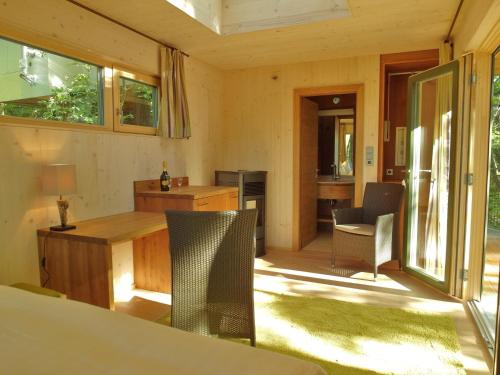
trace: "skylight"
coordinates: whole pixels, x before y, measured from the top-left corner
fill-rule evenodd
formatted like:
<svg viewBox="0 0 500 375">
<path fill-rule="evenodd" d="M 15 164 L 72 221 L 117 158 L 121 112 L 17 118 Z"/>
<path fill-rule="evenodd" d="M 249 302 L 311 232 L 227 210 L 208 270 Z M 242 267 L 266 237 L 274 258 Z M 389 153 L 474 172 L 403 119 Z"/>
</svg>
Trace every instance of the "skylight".
<svg viewBox="0 0 500 375">
<path fill-rule="evenodd" d="M 294 25 L 305 24 L 332 19 L 350 17 L 351 13 L 346 0 L 225 0 L 166 0 L 170 3 L 194 19 L 221 35 L 228 35 L 275 28 L 281 28 Z"/>
</svg>

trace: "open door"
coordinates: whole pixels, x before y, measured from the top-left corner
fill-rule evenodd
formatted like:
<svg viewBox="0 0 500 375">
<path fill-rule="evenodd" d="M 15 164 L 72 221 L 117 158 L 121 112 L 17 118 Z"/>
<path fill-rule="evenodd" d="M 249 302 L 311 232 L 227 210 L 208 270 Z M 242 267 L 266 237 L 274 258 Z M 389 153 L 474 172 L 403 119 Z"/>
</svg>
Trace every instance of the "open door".
<svg viewBox="0 0 500 375">
<path fill-rule="evenodd" d="M 300 139 L 301 144 L 300 151 L 300 178 L 298 182 L 300 186 L 300 248 L 302 248 L 315 239 L 317 232 L 317 176 L 318 154 L 318 104 L 306 98 L 301 98 Z"/>
<path fill-rule="evenodd" d="M 406 206 L 407 217 L 405 235 L 405 249 L 404 270 L 445 292 L 449 292 L 450 281 L 451 254 L 454 192 L 457 124 L 458 84 L 459 61 L 453 61 L 410 77 L 408 86 L 409 94 L 408 122 L 409 126 L 408 143 L 407 199 Z"/>
</svg>

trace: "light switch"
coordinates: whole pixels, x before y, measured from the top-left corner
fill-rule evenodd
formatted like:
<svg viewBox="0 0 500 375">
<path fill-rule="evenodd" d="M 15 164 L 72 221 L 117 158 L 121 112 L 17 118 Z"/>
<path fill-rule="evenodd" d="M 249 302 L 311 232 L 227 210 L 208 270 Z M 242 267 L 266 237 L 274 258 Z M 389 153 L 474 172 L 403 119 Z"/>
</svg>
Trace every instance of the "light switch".
<svg viewBox="0 0 500 375">
<path fill-rule="evenodd" d="M 365 150 L 366 165 L 371 166 L 373 166 L 374 162 L 374 147 L 372 146 L 367 146 Z"/>
</svg>

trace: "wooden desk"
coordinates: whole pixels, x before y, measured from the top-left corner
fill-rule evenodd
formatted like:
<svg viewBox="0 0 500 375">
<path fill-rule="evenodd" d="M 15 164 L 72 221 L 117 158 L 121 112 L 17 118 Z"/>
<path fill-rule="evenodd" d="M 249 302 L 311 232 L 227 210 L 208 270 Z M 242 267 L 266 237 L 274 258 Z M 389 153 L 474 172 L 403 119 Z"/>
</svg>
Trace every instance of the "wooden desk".
<svg viewBox="0 0 500 375">
<path fill-rule="evenodd" d="M 114 285 L 121 277 L 126 276 L 132 279 L 130 274 L 132 270 L 124 267 L 126 260 L 118 258 L 117 249 L 124 244 L 133 242 L 133 280 L 136 287 L 153 291 L 170 292 L 171 283 L 169 246 L 166 220 L 164 214 L 147 212 L 130 212 L 74 223 L 77 229 L 64 232 L 56 232 L 45 229 L 38 230 L 38 243 L 41 284 L 65 294 L 71 299 L 85 302 L 107 308 L 114 309 L 115 290 Z"/>
<path fill-rule="evenodd" d="M 212 186 L 190 186 L 172 187 L 170 191 L 166 192 L 160 191 L 159 180 L 134 181 L 134 196 L 135 210 L 139 211 L 156 212 L 163 212 L 168 209 L 176 210 L 199 211 L 212 211 L 235 210 L 239 208 L 238 197 L 238 187 Z"/>
</svg>

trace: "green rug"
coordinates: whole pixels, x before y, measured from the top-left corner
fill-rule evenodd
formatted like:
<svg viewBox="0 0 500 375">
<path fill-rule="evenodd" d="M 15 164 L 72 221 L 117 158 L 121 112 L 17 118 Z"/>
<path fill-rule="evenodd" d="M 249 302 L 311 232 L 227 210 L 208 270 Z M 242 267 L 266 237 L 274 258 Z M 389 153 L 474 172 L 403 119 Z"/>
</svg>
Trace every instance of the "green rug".
<svg viewBox="0 0 500 375">
<path fill-rule="evenodd" d="M 454 323 L 451 317 L 440 314 L 430 314 L 396 308 L 381 307 L 314 297 L 293 296 L 255 291 L 255 302 L 257 347 L 286 354 L 317 363 L 330 374 L 416 374 L 466 374 L 460 359 L 460 349 Z M 169 325 L 169 318 L 165 317 L 158 322 Z"/>
</svg>

